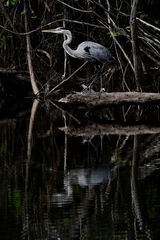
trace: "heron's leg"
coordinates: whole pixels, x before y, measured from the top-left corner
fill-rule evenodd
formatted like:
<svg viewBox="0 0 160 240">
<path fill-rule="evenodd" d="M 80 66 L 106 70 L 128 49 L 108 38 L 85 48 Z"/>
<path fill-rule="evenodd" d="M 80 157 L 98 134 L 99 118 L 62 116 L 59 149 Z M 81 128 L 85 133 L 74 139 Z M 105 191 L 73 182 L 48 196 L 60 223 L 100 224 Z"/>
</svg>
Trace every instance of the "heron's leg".
<svg viewBox="0 0 160 240">
<path fill-rule="evenodd" d="M 87 90 L 89 90 L 87 91 L 91 90 L 91 88 L 94 83 L 97 79 L 99 77 L 100 73 L 101 72 L 97 71 L 93 79 L 89 85 L 83 90 L 83 92 Z"/>
<path fill-rule="evenodd" d="M 100 78 L 100 89 L 98 95 L 100 100 L 101 93 L 103 93 L 104 89 L 102 87 L 103 82 L 102 81 L 102 73 L 104 65 L 103 66 L 101 69 L 100 65 L 96 64 L 95 66 L 95 70 L 96 69 L 98 73 L 98 77 Z"/>
<path fill-rule="evenodd" d="M 102 94 L 104 90 L 102 86 L 102 72 L 100 72 L 100 90 L 98 94 L 98 95 L 100 99 L 101 94 L 101 92 Z"/>
<path fill-rule="evenodd" d="M 93 79 L 89 85 L 83 90 L 83 92 L 87 90 L 90 90 L 91 92 L 91 88 L 95 81 L 99 78 L 100 78 L 100 89 L 98 95 L 100 99 L 101 93 L 103 93 L 104 89 L 102 87 L 102 73 L 100 65 L 96 64 L 95 65 L 95 75 Z"/>
</svg>

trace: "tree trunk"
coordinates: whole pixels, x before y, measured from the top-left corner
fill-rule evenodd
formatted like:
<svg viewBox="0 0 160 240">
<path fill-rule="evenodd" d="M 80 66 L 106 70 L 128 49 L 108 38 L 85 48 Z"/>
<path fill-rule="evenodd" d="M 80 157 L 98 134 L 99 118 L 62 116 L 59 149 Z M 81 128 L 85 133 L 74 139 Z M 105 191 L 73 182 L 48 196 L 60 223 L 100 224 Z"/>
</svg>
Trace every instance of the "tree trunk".
<svg viewBox="0 0 160 240">
<path fill-rule="evenodd" d="M 131 40 L 132 46 L 133 58 L 133 62 L 134 66 L 135 76 L 137 91 L 140 91 L 141 89 L 141 83 L 143 76 L 141 60 L 139 47 L 137 35 L 137 29 L 136 18 L 137 10 L 138 0 L 133 0 L 131 9 L 130 22 Z"/>
<path fill-rule="evenodd" d="M 33 91 L 36 96 L 39 96 L 39 92 L 36 82 L 33 70 L 32 62 L 31 57 L 31 47 L 30 38 L 29 34 L 26 35 L 27 53 L 28 68 L 29 70 L 30 78 Z M 24 0 L 24 14 L 25 28 L 26 33 L 28 30 L 28 24 L 27 11 L 26 0 Z"/>
</svg>

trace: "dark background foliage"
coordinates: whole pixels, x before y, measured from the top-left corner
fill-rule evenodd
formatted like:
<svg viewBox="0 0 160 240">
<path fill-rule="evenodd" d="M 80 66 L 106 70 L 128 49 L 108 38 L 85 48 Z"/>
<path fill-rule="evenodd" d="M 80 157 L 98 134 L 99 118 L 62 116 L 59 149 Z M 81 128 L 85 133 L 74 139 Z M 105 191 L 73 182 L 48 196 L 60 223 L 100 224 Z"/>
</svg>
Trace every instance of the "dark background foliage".
<svg viewBox="0 0 160 240">
<path fill-rule="evenodd" d="M 24 17 L 27 13 L 28 25 L 27 23 L 30 41 L 32 63 L 36 80 L 40 89 L 45 90 L 44 84 L 49 83 L 49 87 L 54 86 L 63 79 L 61 77 L 64 72 L 64 51 L 62 47 L 63 39 L 62 35 L 46 34 L 42 34 L 41 29 L 55 28 L 59 26 L 64 26 L 73 32 L 73 40 L 71 47 L 75 49 L 80 42 L 87 40 L 95 41 L 107 47 L 118 60 L 117 66 L 111 69 L 107 66 L 104 72 L 104 86 L 107 91 L 136 91 L 136 85 L 134 72 L 129 63 L 128 58 L 133 65 L 133 52 L 130 33 L 130 17 L 132 5 L 130 1 L 101 1 L 101 2 L 93 0 L 89 1 L 84 0 L 74 1 L 73 0 L 67 1 L 50 1 L 9 0 L 0 2 L 0 50 L 1 56 L 0 60 L 1 68 L 0 74 L 1 78 L 1 88 L 3 91 L 11 86 L 10 80 L 12 79 L 14 84 L 22 84 L 22 86 L 29 86 L 28 64 L 26 54 L 26 41 Z M 145 1 L 139 1 L 137 12 L 137 35 L 143 74 L 141 82 L 141 87 L 142 91 L 153 92 L 159 92 L 159 61 L 160 57 L 159 52 L 159 14 L 160 4 L 159 0 L 151 0 Z M 81 83 L 86 82 L 87 76 L 91 75 L 94 67 L 90 64 L 82 69 L 71 80 L 64 85 L 64 91 L 73 90 L 80 90 Z M 83 63 L 78 60 L 68 57 L 67 64 L 66 77 L 72 73 Z M 24 2 L 27 7 L 27 12 L 24 11 Z M 8 81 L 8 74 L 11 78 Z M 151 27 L 146 24 L 151 24 Z"/>
</svg>

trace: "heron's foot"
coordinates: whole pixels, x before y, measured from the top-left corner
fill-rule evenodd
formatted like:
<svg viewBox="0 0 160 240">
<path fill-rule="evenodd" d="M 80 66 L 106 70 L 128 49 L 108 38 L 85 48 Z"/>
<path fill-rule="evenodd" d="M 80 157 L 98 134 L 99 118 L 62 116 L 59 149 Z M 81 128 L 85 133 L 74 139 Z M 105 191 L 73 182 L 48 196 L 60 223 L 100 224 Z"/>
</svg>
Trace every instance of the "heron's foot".
<svg viewBox="0 0 160 240">
<path fill-rule="evenodd" d="M 101 88 L 98 94 L 100 100 L 101 94 L 105 92 L 105 89 L 103 88 Z"/>
<path fill-rule="evenodd" d="M 90 85 L 86 87 L 81 91 L 84 92 L 90 92 L 91 94 L 91 85 Z"/>
</svg>

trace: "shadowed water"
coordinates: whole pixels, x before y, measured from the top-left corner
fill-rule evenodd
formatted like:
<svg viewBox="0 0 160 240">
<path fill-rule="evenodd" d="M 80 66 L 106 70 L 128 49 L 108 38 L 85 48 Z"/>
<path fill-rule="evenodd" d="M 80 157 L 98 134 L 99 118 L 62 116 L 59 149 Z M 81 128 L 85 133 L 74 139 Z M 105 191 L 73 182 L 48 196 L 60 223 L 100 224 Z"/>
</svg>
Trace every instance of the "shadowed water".
<svg viewBox="0 0 160 240">
<path fill-rule="evenodd" d="M 53 101 L 44 102 L 34 101 L 33 105 L 30 99 L 16 107 L 11 106 L 8 111 L 2 107 L 1 111 L 0 130 L 0 233 L 1 239 L 92 239 L 159 239 L 160 230 L 160 192 L 159 188 L 160 176 L 160 141 L 159 110 L 158 106 L 147 107 L 141 110 L 140 117 L 141 121 L 137 121 L 137 108 L 116 109 L 112 108 L 101 111 L 95 116 L 101 119 L 103 114 L 103 121 L 95 122 L 85 116 L 85 111 L 84 107 L 71 106 L 64 110 L 65 106 L 56 106 Z M 155 120 L 153 125 L 151 118 Z"/>
</svg>

